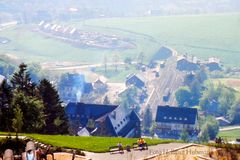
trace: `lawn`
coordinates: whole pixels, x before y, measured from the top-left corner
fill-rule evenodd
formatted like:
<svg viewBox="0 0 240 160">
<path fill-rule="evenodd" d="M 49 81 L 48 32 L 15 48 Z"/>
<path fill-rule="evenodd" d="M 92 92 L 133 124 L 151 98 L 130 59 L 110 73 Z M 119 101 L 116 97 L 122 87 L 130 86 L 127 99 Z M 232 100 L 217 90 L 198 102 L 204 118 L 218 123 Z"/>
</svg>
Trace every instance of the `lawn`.
<svg viewBox="0 0 240 160">
<path fill-rule="evenodd" d="M 119 18 L 97 19 L 85 21 L 85 25 L 93 26 L 97 26 L 127 31 L 138 34 L 142 34 L 151 37 L 156 40 L 161 44 L 173 47 L 174 48 L 181 53 L 193 54 L 201 58 L 205 59 L 209 57 L 214 56 L 221 58 L 225 65 L 235 65 L 239 66 L 240 64 L 237 59 L 240 59 L 240 32 L 239 28 L 240 24 L 240 14 L 219 14 L 217 15 L 207 15 L 185 16 L 176 16 L 154 17 L 126 18 Z"/>
<path fill-rule="evenodd" d="M 129 145 L 133 145 L 131 144 L 137 142 L 137 138 L 125 138 L 105 137 L 86 137 L 72 136 L 52 135 L 29 134 L 22 134 L 20 135 L 25 135 L 32 138 L 37 140 L 46 144 L 50 144 L 53 146 L 63 147 L 68 148 L 79 149 L 87 151 L 96 152 L 106 152 L 108 151 L 110 146 L 115 146 L 119 142 L 121 142 L 124 146 Z M 149 146 L 150 145 L 155 145 L 159 144 L 164 143 L 176 142 L 176 140 L 171 140 L 151 139 L 145 139 Z M 7 133 L 0 132 L 0 134 L 5 134 Z"/>
<path fill-rule="evenodd" d="M 229 140 L 236 140 L 236 138 L 240 138 L 240 129 L 233 129 L 235 130 L 224 131 L 220 131 L 218 135 L 219 136 L 224 138 L 225 140 L 225 138 Z"/>
</svg>

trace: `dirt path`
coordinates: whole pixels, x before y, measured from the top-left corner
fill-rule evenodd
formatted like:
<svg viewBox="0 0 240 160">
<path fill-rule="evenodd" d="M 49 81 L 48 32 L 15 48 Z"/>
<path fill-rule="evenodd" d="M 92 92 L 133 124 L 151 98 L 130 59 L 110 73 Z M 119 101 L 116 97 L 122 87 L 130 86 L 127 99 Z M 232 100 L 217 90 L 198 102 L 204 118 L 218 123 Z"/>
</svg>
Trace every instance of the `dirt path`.
<svg viewBox="0 0 240 160">
<path fill-rule="evenodd" d="M 87 152 L 86 155 L 87 158 L 91 158 L 93 160 L 138 160 L 149 156 L 152 155 L 164 153 L 172 150 L 176 148 L 182 147 L 186 145 L 187 144 L 181 143 L 171 143 L 167 144 L 161 144 L 154 146 L 149 146 L 149 149 L 147 150 L 142 151 L 136 150 L 131 150 L 131 152 L 124 151 L 124 154 L 121 154 L 117 152 L 112 154 L 108 153 L 93 153 Z"/>
</svg>

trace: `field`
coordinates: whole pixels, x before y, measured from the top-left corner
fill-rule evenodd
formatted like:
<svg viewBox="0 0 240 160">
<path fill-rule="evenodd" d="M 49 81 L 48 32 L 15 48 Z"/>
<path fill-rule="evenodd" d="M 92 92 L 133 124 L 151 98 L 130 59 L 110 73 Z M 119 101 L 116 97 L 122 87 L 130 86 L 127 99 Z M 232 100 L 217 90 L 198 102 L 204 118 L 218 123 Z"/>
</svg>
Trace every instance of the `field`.
<svg viewBox="0 0 240 160">
<path fill-rule="evenodd" d="M 102 63 L 104 55 L 108 57 L 108 62 L 112 62 L 113 56 L 114 54 L 118 54 L 122 62 L 127 56 L 135 60 L 141 51 L 144 53 L 144 59 L 146 63 L 158 50 L 162 45 L 166 45 L 175 49 L 181 53 L 193 54 L 204 59 L 213 56 L 220 57 L 224 64 L 228 66 L 239 66 L 238 58 L 240 60 L 240 32 L 239 28 L 240 24 L 240 14 L 220 14 L 218 15 L 177 16 L 153 17 L 125 18 L 121 18 L 95 19 L 83 21 L 72 21 L 66 24 L 73 26 L 85 31 L 95 31 L 108 34 L 114 34 L 122 37 L 131 38 L 136 45 L 136 48 L 123 50 L 115 50 L 83 48 L 78 48 L 58 40 L 41 35 L 33 31 L 34 25 L 20 25 L 15 28 L 0 31 L 0 37 L 8 38 L 10 42 L 6 44 L 0 44 L 0 54 L 8 53 L 16 56 L 26 61 L 36 62 L 55 61 L 71 61 L 85 63 Z"/>
<path fill-rule="evenodd" d="M 240 129 L 233 129 L 235 130 L 223 131 L 219 132 L 218 136 L 223 137 L 225 140 L 225 138 L 229 140 L 236 140 L 238 138 L 239 140 L 240 136 Z"/>
<path fill-rule="evenodd" d="M 29 134 L 28 134 L 22 134 L 20 135 L 25 135 L 32 138 L 37 140 L 46 144 L 50 144 L 53 146 L 63 147 L 68 148 L 79 149 L 87 151 L 96 152 L 106 152 L 108 151 L 110 146 L 115 146 L 119 142 L 120 142 L 124 145 L 122 146 L 131 145 L 136 142 L 137 142 L 137 138 L 123 138 L 103 137 L 86 137 L 72 136 L 52 135 Z M 148 144 L 150 145 L 154 145 L 164 143 L 169 143 L 174 141 L 172 140 L 171 140 L 151 139 L 145 139 Z M 1 134 L 5 134 L 7 133 L 3 133 Z"/>
<path fill-rule="evenodd" d="M 238 91 L 240 91 L 240 79 L 234 78 L 220 78 L 216 79 L 212 79 L 212 82 L 216 84 L 219 83 L 221 83 L 229 87 L 233 88 Z"/>
<path fill-rule="evenodd" d="M 240 59 L 240 32 L 239 28 L 240 24 L 240 14 L 220 14 L 218 15 L 209 15 L 187 16 L 177 16 L 155 17 L 129 18 L 131 19 L 124 18 L 102 19 L 89 20 L 85 22 L 85 25 L 95 26 L 99 26 L 107 28 L 114 28 L 117 30 L 122 30 L 139 34 L 145 35 L 155 40 L 160 44 L 169 46 L 175 49 L 181 53 L 193 54 L 201 58 L 205 58 L 213 56 L 219 57 L 223 61 L 225 65 L 239 65 L 238 59 Z"/>
</svg>

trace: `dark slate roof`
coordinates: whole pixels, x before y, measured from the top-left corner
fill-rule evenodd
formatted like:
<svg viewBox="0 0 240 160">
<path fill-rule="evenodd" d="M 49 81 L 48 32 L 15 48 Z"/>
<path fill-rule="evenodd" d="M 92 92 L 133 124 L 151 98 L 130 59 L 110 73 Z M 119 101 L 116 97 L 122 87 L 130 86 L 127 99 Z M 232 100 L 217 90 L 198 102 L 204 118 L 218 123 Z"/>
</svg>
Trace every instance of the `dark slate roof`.
<svg viewBox="0 0 240 160">
<path fill-rule="evenodd" d="M 84 93 L 87 94 L 88 94 L 93 91 L 93 87 L 92 83 L 85 83 L 84 88 Z"/>
<path fill-rule="evenodd" d="M 197 109 L 195 108 L 177 107 L 162 106 L 158 106 L 156 117 L 156 122 L 169 123 L 189 124 L 195 124 L 195 123 L 197 116 Z"/>
<path fill-rule="evenodd" d="M 71 114 L 83 116 L 87 117 L 92 118 L 95 120 L 103 116 L 108 113 L 112 112 L 114 110 L 119 106 L 115 105 L 108 105 L 96 104 L 92 104 L 76 103 L 70 102 L 67 106 L 65 110 L 67 114 Z"/>
<path fill-rule="evenodd" d="M 142 75 L 138 74 L 131 74 L 127 76 L 126 80 L 126 84 L 133 84 L 138 87 L 140 87 L 138 88 L 144 87 L 146 80 Z"/>
<path fill-rule="evenodd" d="M 151 59 L 151 61 L 161 60 L 169 58 L 171 55 L 172 57 L 172 50 L 170 48 L 163 46 L 159 49 L 159 51 L 155 53 Z"/>
</svg>

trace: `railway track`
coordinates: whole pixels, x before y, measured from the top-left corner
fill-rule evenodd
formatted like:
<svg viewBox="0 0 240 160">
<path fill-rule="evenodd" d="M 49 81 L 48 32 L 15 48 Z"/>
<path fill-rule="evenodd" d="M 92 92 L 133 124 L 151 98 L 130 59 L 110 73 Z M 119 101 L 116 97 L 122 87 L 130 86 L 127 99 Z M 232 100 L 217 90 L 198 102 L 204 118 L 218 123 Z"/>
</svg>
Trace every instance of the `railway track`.
<svg viewBox="0 0 240 160">
<path fill-rule="evenodd" d="M 175 97 L 175 93 L 178 88 L 182 85 L 183 85 L 183 81 L 185 73 L 176 70 L 176 61 L 174 57 L 173 57 L 166 62 L 166 66 L 164 68 L 160 69 L 160 74 L 159 78 L 153 79 L 153 80 L 149 82 L 151 93 L 145 105 L 145 106 L 150 105 L 151 109 L 152 107 L 153 117 L 155 117 L 157 109 L 157 106 L 162 105 L 177 106 L 177 102 Z M 170 91 L 170 95 L 168 101 L 165 102 L 163 99 L 164 94 L 167 89 L 171 90 Z"/>
</svg>

